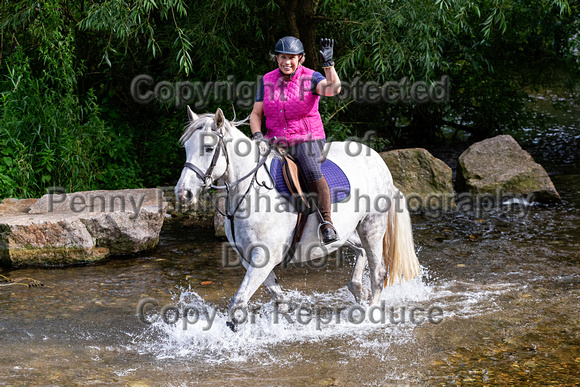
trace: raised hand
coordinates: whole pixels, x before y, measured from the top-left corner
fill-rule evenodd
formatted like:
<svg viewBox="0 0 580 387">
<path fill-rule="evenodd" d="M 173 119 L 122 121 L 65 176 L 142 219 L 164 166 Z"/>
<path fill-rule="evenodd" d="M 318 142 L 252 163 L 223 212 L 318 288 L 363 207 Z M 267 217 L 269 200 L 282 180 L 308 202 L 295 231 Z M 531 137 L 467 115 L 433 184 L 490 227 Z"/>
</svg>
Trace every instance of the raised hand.
<svg viewBox="0 0 580 387">
<path fill-rule="evenodd" d="M 320 41 L 320 49 L 319 53 L 321 58 L 322 66 L 324 68 L 330 67 L 334 66 L 333 57 L 334 39 L 322 38 Z"/>
</svg>

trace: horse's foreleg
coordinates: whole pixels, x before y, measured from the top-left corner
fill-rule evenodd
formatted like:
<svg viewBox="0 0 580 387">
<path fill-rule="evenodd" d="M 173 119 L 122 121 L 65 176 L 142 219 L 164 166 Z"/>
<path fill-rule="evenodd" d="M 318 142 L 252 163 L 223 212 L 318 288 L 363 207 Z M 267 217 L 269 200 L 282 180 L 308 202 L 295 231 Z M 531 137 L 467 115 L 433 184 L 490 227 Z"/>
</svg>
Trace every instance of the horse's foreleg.
<svg viewBox="0 0 580 387">
<path fill-rule="evenodd" d="M 248 316 L 250 312 L 246 309 L 249 300 L 259 287 L 260 285 L 264 284 L 270 294 L 271 290 L 275 296 L 281 294 L 281 290 L 277 284 L 276 278 L 272 271 L 278 262 L 272 259 L 265 259 L 264 253 L 259 249 L 255 249 L 252 253 L 252 258 L 247 268 L 246 274 L 241 285 L 231 302 L 229 308 L 229 314 L 230 320 L 227 325 L 234 331 L 237 331 L 238 324 L 244 321 Z"/>
<path fill-rule="evenodd" d="M 275 303 L 280 304 L 286 303 L 286 299 L 282 290 L 279 284 L 276 276 L 273 270 L 272 270 L 264 281 L 263 284 L 267 292 L 271 298 Z M 250 267 L 250 263 L 242 259 L 242 263 L 246 270 Z"/>
<path fill-rule="evenodd" d="M 263 283 L 266 289 L 272 300 L 273 300 L 283 313 L 287 312 L 288 306 L 288 300 L 285 296 L 279 284 L 276 276 L 273 270 L 271 272 Z"/>
</svg>

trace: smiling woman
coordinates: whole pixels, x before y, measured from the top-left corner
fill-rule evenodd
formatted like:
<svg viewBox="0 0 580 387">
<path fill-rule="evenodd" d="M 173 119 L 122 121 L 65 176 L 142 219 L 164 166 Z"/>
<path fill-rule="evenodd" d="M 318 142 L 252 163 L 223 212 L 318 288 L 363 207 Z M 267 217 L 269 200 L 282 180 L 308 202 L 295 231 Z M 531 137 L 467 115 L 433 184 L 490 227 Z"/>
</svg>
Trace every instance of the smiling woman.
<svg viewBox="0 0 580 387">
<path fill-rule="evenodd" d="M 326 139 L 323 124 L 318 108 L 320 96 L 334 96 L 340 92 L 340 80 L 336 72 L 332 58 L 334 42 L 332 39 L 321 39 L 320 44 L 320 55 L 325 75 L 302 66 L 304 59 L 304 48 L 300 40 L 290 35 L 279 40 L 275 47 L 276 59 L 278 68 L 266 74 L 261 82 L 250 118 L 251 131 L 254 139 L 260 142 L 265 141 L 262 132 L 262 118 L 266 116 L 266 138 L 282 146 L 288 147 L 288 153 L 295 158 L 303 172 L 310 191 L 318 196 L 318 205 L 321 215 L 321 230 L 323 242 L 327 244 L 339 239 L 335 229 L 332 224 L 330 193 L 327 182 L 321 171 L 322 153 Z"/>
</svg>

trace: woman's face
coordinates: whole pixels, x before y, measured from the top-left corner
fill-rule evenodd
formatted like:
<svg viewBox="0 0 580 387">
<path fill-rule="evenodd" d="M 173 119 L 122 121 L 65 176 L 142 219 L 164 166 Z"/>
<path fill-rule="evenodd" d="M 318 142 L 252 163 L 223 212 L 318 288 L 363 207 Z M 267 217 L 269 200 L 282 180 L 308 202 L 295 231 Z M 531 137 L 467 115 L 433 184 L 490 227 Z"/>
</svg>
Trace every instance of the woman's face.
<svg viewBox="0 0 580 387">
<path fill-rule="evenodd" d="M 278 65 L 281 72 L 286 75 L 290 75 L 294 73 L 298 66 L 301 55 L 285 54 L 277 54 L 276 58 L 277 58 Z"/>
</svg>

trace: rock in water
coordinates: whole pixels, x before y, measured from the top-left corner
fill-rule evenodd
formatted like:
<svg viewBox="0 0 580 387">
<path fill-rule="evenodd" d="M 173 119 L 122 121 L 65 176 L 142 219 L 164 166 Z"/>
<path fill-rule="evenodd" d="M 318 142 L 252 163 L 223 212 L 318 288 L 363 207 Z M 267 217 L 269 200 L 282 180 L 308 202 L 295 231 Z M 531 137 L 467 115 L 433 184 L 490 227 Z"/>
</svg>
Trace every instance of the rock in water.
<svg viewBox="0 0 580 387">
<path fill-rule="evenodd" d="M 455 208 L 454 195 L 452 180 L 452 169 L 441 160 L 437 159 L 426 150 L 421 148 L 410 148 L 379 153 L 389 168 L 395 184 L 406 197 L 410 209 L 441 210 L 451 210 Z"/>
<path fill-rule="evenodd" d="M 548 203 L 561 201 L 560 197 L 547 173 L 543 167 L 534 161 L 530 154 L 521 148 L 514 138 L 508 135 L 500 135 L 471 145 L 459 158 L 456 181 L 455 185 L 458 192 L 468 192 L 475 195 L 491 193 L 495 195 L 499 192 L 509 195 L 533 195 L 533 201 Z"/>
<path fill-rule="evenodd" d="M 132 254 L 153 248 L 158 244 L 160 232 L 168 205 L 163 198 L 163 192 L 158 189 L 129 189 L 113 191 L 90 191 L 70 193 L 57 193 L 44 195 L 23 212 L 0 217 L 0 263 L 6 265 L 60 265 L 96 261 L 112 255 Z"/>
</svg>

